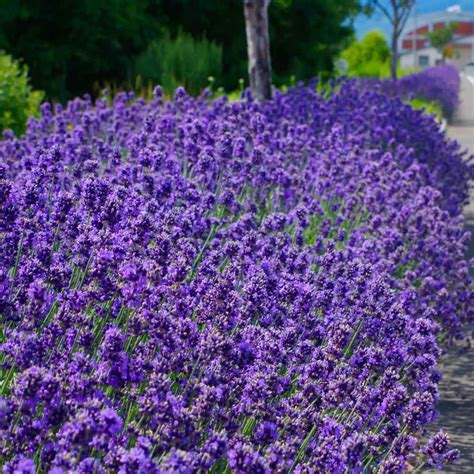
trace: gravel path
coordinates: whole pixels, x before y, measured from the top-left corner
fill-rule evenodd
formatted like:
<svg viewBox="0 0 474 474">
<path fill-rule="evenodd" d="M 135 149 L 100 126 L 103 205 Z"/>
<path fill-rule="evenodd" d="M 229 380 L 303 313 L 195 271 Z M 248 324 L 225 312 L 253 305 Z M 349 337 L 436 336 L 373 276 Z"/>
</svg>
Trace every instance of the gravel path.
<svg viewBox="0 0 474 474">
<path fill-rule="evenodd" d="M 473 345 L 471 349 L 459 347 L 451 349 L 444 357 L 441 366 L 444 375 L 440 386 L 441 398 L 438 407 L 440 416 L 432 431 L 437 431 L 437 427 L 441 427 L 450 434 L 453 446 L 461 450 L 461 458 L 456 465 L 445 468 L 442 472 L 451 473 L 465 473 L 474 474 L 474 342 L 472 331 L 468 332 L 469 338 L 463 346 L 467 346 L 469 342 Z M 448 127 L 448 137 L 458 140 L 464 148 L 468 150 L 470 155 L 474 155 L 474 79 L 470 80 L 464 74 L 462 78 L 461 103 L 453 124 Z M 472 232 L 472 236 L 467 257 L 474 258 L 474 190 L 471 190 L 471 197 L 470 202 L 464 210 L 466 229 Z M 434 473 L 439 471 L 429 470 Z"/>
</svg>

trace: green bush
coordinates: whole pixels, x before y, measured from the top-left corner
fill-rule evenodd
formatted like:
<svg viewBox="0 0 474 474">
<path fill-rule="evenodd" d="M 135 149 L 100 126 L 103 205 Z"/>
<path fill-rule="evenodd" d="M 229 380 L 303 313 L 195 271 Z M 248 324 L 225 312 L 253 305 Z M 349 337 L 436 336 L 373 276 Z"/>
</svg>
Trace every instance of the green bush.
<svg viewBox="0 0 474 474">
<path fill-rule="evenodd" d="M 158 41 L 151 42 L 146 51 L 137 58 L 135 65 L 135 75 L 141 77 L 144 83 L 150 82 L 161 85 L 168 94 L 179 86 L 184 86 L 189 94 L 198 94 L 209 82 L 209 75 L 220 79 L 222 72 L 222 47 L 206 39 L 196 40 L 191 35 L 180 32 L 174 40 L 168 33 Z"/>
<path fill-rule="evenodd" d="M 39 91 L 33 91 L 29 83 L 27 66 L 23 66 L 9 55 L 0 52 L 0 130 L 11 129 L 18 135 L 24 132 L 26 127 L 26 122 L 29 116 L 38 114 L 39 106 L 43 97 L 43 93 Z"/>
<path fill-rule="evenodd" d="M 391 76 L 390 59 L 390 50 L 386 38 L 383 33 L 377 31 L 373 31 L 366 34 L 362 40 L 352 42 L 341 54 L 339 59 L 336 63 L 340 73 L 352 77 L 379 78 L 387 78 Z M 398 65 L 397 72 L 397 76 L 400 77 L 413 73 L 414 69 L 403 69 Z"/>
<path fill-rule="evenodd" d="M 381 77 L 389 66 L 390 54 L 390 50 L 385 37 L 382 33 L 375 31 L 369 33 L 360 41 L 355 41 L 341 53 L 341 58 L 346 61 L 348 67 L 347 72 L 348 76 L 365 77 Z"/>
</svg>

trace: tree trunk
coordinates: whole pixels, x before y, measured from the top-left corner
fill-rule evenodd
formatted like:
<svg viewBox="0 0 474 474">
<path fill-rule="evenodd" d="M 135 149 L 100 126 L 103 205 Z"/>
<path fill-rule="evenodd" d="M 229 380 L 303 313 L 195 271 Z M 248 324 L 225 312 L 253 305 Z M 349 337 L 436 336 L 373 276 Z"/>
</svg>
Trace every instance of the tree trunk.
<svg viewBox="0 0 474 474">
<path fill-rule="evenodd" d="M 391 77 L 393 80 L 397 80 L 397 76 L 398 54 L 398 36 L 395 34 L 393 34 L 392 39 L 391 63 Z"/>
<path fill-rule="evenodd" d="M 268 26 L 268 6 L 271 0 L 244 0 L 244 11 L 246 26 L 246 30 L 248 57 L 248 70 L 251 90 L 254 98 L 258 101 L 266 100 L 271 98 L 271 67 L 270 48 Z"/>
</svg>

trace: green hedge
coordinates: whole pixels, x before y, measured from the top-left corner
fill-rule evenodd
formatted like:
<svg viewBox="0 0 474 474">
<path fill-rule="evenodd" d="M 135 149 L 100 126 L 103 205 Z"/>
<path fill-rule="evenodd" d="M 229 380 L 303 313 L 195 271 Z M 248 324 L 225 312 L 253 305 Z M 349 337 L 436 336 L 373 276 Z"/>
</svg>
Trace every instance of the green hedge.
<svg viewBox="0 0 474 474">
<path fill-rule="evenodd" d="M 18 135 L 24 132 L 26 127 L 26 123 L 29 116 L 38 114 L 39 106 L 43 97 L 43 93 L 39 91 L 33 91 L 29 83 L 28 72 L 28 68 L 12 58 L 12 57 L 0 51 L 0 131 L 6 129 L 12 129 Z"/>
</svg>

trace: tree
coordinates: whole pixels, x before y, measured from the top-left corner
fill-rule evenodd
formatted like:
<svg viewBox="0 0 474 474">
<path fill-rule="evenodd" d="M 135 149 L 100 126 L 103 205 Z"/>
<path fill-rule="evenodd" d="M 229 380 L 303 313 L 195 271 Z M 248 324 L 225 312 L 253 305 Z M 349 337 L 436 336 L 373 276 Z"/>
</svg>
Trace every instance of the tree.
<svg viewBox="0 0 474 474">
<path fill-rule="evenodd" d="M 268 27 L 268 6 L 271 0 L 244 0 L 244 12 L 246 27 L 247 46 L 248 56 L 248 71 L 251 89 L 254 97 L 257 101 L 263 101 L 271 98 L 271 69 L 270 46 Z"/>
<path fill-rule="evenodd" d="M 293 75 L 298 79 L 308 79 L 317 75 L 328 77 L 333 73 L 335 60 L 343 49 L 347 46 L 353 37 L 353 20 L 362 10 L 360 0 L 273 0 L 269 9 L 269 24 L 270 30 L 273 74 L 275 83 L 287 82 L 289 77 Z"/>
<path fill-rule="evenodd" d="M 230 91 L 238 87 L 239 79 L 247 75 L 246 31 L 242 0 L 49 0 L 0 0 L 0 48 L 29 65 L 32 87 L 46 91 L 47 98 L 63 100 L 91 91 L 95 83 L 103 84 L 108 81 L 120 87 L 128 81 L 135 60 L 153 41 L 157 42 L 169 32 L 171 38 L 176 38 L 181 30 L 200 42 L 204 38 L 222 48 L 222 75 L 215 82 Z M 276 85 L 287 83 L 293 74 L 298 79 L 308 79 L 316 75 L 330 75 L 334 68 L 334 61 L 353 37 L 353 19 L 361 10 L 361 3 L 370 0 L 272 0 L 268 9 L 269 33 L 271 40 L 272 78 Z"/>
<path fill-rule="evenodd" d="M 391 60 L 391 76 L 393 80 L 397 80 L 398 50 L 398 45 L 400 36 L 410 15 L 411 10 L 415 3 L 415 0 L 390 0 L 388 6 L 386 1 L 382 0 L 372 0 L 368 2 L 370 7 L 379 9 L 389 20 L 392 26 L 392 34 L 391 49 L 392 53 Z"/>
<path fill-rule="evenodd" d="M 269 25 L 269 34 L 271 41 L 272 76 L 274 84 L 279 85 L 287 83 L 293 74 L 298 79 L 308 79 L 319 74 L 329 75 L 333 72 L 335 59 L 348 44 L 353 36 L 353 20 L 362 10 L 361 4 L 364 0 L 272 0 L 268 9 Z M 241 0 L 160 0 L 157 4 L 154 14 L 165 27 L 174 35 L 181 29 L 192 34 L 196 38 L 205 38 L 223 46 L 223 72 L 222 83 L 228 91 L 237 88 L 239 78 L 245 77 L 247 73 L 247 59 L 245 22 Z"/>
<path fill-rule="evenodd" d="M 458 22 L 451 22 L 442 28 L 438 29 L 434 31 L 425 33 L 425 35 L 429 40 L 431 44 L 442 56 L 444 62 L 444 58 L 448 57 L 447 45 L 452 41 L 454 32 L 458 26 Z"/>
<path fill-rule="evenodd" d="M 387 69 L 390 57 L 390 50 L 386 38 L 383 33 L 377 31 L 373 31 L 366 34 L 361 41 L 355 41 L 348 46 L 341 54 L 341 58 L 347 63 L 347 73 L 349 76 L 364 77 L 381 77 L 385 69 Z"/>
<path fill-rule="evenodd" d="M 21 58 L 29 67 L 32 83 L 34 87 L 45 91 L 48 98 L 62 100 L 91 91 L 95 82 L 103 83 L 107 81 L 118 84 L 126 79 L 132 58 L 146 48 L 150 40 L 159 34 L 158 24 L 149 13 L 150 0 L 53 0 L 46 2 L 42 0 L 0 0 L 0 48 L 17 58 Z"/>
</svg>

